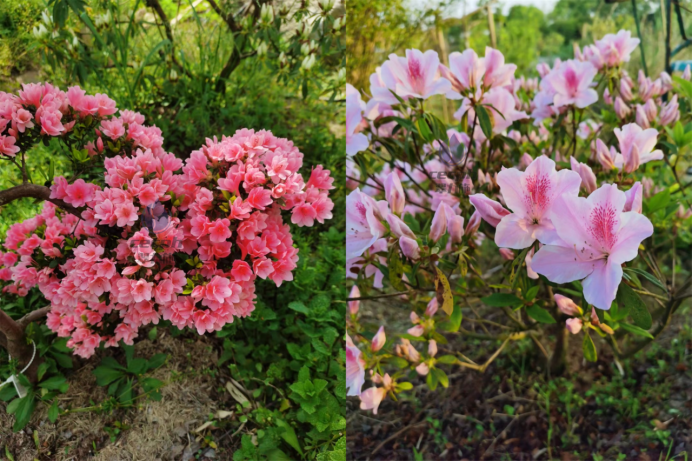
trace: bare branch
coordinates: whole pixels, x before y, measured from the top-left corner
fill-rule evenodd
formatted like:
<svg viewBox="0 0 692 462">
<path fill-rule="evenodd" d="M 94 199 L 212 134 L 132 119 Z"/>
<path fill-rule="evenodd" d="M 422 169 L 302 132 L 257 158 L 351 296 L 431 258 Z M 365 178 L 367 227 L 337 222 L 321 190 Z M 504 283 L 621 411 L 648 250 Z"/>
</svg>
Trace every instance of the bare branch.
<svg viewBox="0 0 692 462">
<path fill-rule="evenodd" d="M 41 319 L 45 317 L 50 311 L 52 307 L 49 305 L 31 312 L 27 314 L 23 317 L 18 320 L 18 324 L 23 328 L 30 323 Z"/>
<path fill-rule="evenodd" d="M 0 191 L 0 207 L 18 199 L 26 197 L 33 198 L 50 202 L 76 216 L 81 218 L 81 210 L 68 204 L 61 200 L 50 198 L 51 191 L 50 188 L 40 185 L 27 183 L 4 190 Z"/>
<path fill-rule="evenodd" d="M 17 340 L 22 338 L 24 334 L 23 328 L 6 313 L 0 309 L 0 332 L 2 332 L 8 341 Z"/>
</svg>

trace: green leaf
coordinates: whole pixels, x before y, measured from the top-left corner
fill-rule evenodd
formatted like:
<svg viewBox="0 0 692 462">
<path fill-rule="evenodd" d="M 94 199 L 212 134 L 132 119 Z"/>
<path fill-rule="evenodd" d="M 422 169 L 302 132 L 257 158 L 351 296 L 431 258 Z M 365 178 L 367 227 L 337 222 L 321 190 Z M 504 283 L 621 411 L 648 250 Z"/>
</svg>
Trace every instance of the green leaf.
<svg viewBox="0 0 692 462">
<path fill-rule="evenodd" d="M 140 374 L 144 373 L 148 364 L 147 360 L 143 358 L 135 358 L 129 362 L 127 370 L 133 374 Z"/>
<path fill-rule="evenodd" d="M 481 299 L 486 305 L 493 307 L 502 307 L 509 306 L 513 307 L 518 306 L 523 304 L 523 301 L 517 297 L 513 294 L 495 293 Z"/>
<path fill-rule="evenodd" d="M 435 368 L 434 368 L 430 370 L 430 374 L 432 374 L 436 375 L 437 380 L 444 388 L 448 388 L 449 384 L 449 380 L 447 375 L 443 370 Z"/>
<path fill-rule="evenodd" d="M 653 335 L 647 331 L 637 326 L 622 322 L 618 325 L 626 331 L 633 334 L 652 339 L 654 339 Z"/>
<path fill-rule="evenodd" d="M 597 353 L 595 345 L 588 332 L 585 329 L 584 333 L 583 348 L 583 353 L 586 360 L 592 362 L 596 362 L 597 358 Z"/>
<path fill-rule="evenodd" d="M 14 432 L 17 432 L 21 430 L 28 424 L 32 414 L 35 407 L 35 401 L 33 393 L 28 393 L 25 397 L 20 399 L 14 411 L 16 419 L 15 423 L 13 427 Z"/>
<path fill-rule="evenodd" d="M 39 366 L 37 370 L 37 377 L 39 381 L 42 380 L 43 377 L 48 370 L 49 366 L 48 362 L 44 362 L 39 365 Z"/>
<path fill-rule="evenodd" d="M 58 376 L 54 376 L 40 383 L 39 382 L 39 387 L 49 390 L 54 390 L 59 389 L 62 384 L 66 382 L 65 376 L 60 375 Z"/>
<path fill-rule="evenodd" d="M 122 371 L 112 369 L 112 368 L 104 366 L 100 366 L 95 368 L 92 373 L 96 376 L 98 385 L 103 386 L 107 385 L 116 380 L 120 378 L 124 375 Z"/>
<path fill-rule="evenodd" d="M 535 305 L 526 306 L 526 311 L 529 316 L 533 319 L 541 323 L 550 324 L 555 324 L 556 321 L 550 313 L 546 310 Z"/>
<path fill-rule="evenodd" d="M 633 320 L 635 325 L 645 330 L 651 329 L 652 323 L 652 318 L 645 304 L 637 293 L 625 283 L 620 283 L 616 297 L 618 305 L 629 310 L 629 313 Z"/>
<path fill-rule="evenodd" d="M 441 322 L 438 326 L 441 330 L 448 332 L 458 332 L 460 328 L 462 320 L 462 313 L 461 308 L 458 304 L 454 304 L 452 313 L 448 321 Z"/>
<path fill-rule="evenodd" d="M 432 391 L 436 390 L 437 387 L 439 382 L 437 378 L 437 375 L 432 373 L 432 369 L 427 375 L 426 378 L 426 382 L 430 390 Z"/>
<path fill-rule="evenodd" d="M 48 411 L 48 417 L 51 423 L 55 423 L 59 415 L 59 409 L 57 400 L 54 400 Z"/>
<path fill-rule="evenodd" d="M 615 301 L 614 301 L 611 306 L 610 310 L 608 312 L 611 320 L 618 322 L 626 318 L 629 313 L 629 309 L 627 307 L 621 306 Z"/>
<path fill-rule="evenodd" d="M 436 361 L 437 363 L 446 364 L 454 364 L 458 362 L 458 360 L 455 356 L 451 355 L 444 355 L 437 358 L 436 357 Z"/>
<path fill-rule="evenodd" d="M 533 301 L 537 295 L 540 288 L 541 287 L 537 285 L 530 288 L 526 291 L 525 296 L 525 300 L 529 301 Z"/>
<path fill-rule="evenodd" d="M 479 105 L 475 108 L 478 119 L 478 123 L 479 122 L 482 130 L 487 139 L 492 139 L 492 123 L 489 115 L 486 109 L 481 105 Z"/>
<path fill-rule="evenodd" d="M 399 382 L 396 387 L 398 391 L 407 391 L 413 389 L 413 387 L 412 383 L 408 382 Z"/>
<path fill-rule="evenodd" d="M 281 437 L 302 456 L 303 452 L 301 448 L 295 431 L 293 427 L 283 420 L 277 418 L 276 422 L 277 426 L 284 429 L 283 433 L 281 433 Z"/>
<path fill-rule="evenodd" d="M 648 213 L 652 213 L 664 208 L 669 204 L 671 198 L 670 196 L 670 192 L 667 188 L 652 197 L 646 202 L 647 208 Z"/>
<path fill-rule="evenodd" d="M 308 309 L 304 304 L 304 303 L 297 301 L 295 301 L 288 304 L 288 307 L 293 310 L 306 315 L 310 314 Z"/>
<path fill-rule="evenodd" d="M 163 365 L 167 359 L 168 355 L 161 353 L 153 355 L 152 356 L 148 361 L 147 370 L 147 371 L 157 369 Z"/>
<path fill-rule="evenodd" d="M 635 268 L 624 268 L 625 272 L 635 273 L 638 275 L 643 277 L 667 293 L 667 287 L 657 278 L 653 275 L 641 269 Z"/>
</svg>

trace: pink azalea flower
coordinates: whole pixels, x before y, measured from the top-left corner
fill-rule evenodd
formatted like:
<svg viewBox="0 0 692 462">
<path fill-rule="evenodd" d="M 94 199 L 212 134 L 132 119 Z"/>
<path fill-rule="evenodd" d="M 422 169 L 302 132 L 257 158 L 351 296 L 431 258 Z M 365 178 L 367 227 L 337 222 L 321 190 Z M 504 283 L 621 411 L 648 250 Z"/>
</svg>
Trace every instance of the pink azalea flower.
<svg viewBox="0 0 692 462">
<path fill-rule="evenodd" d="M 365 380 L 365 369 L 364 371 L 365 362 L 362 356 L 362 352 L 357 348 L 348 334 L 346 334 L 346 385 L 348 389 L 347 396 L 356 396 L 361 394 L 361 390 Z"/>
<path fill-rule="evenodd" d="M 66 201 L 75 207 L 81 207 L 93 199 L 93 195 L 94 191 L 91 186 L 86 183 L 83 179 L 77 179 L 74 183 L 69 185 L 66 189 Z"/>
<path fill-rule="evenodd" d="M 522 249 L 530 246 L 536 239 L 545 244 L 549 244 L 559 240 L 555 232 L 555 227 L 550 218 L 550 213 L 556 198 L 563 194 L 578 195 L 581 178 L 577 173 L 567 169 L 556 172 L 554 161 L 545 156 L 540 155 L 523 173 L 515 168 L 502 170 L 498 175 L 498 181 L 504 201 L 513 213 L 504 216 L 497 226 L 495 241 L 498 247 L 506 247 L 512 249 Z"/>
<path fill-rule="evenodd" d="M 359 309 L 360 303 L 359 299 L 347 302 L 350 315 L 357 315 Z M 349 294 L 349 298 L 359 298 L 361 295 L 357 285 L 354 285 L 351 290 Z"/>
<path fill-rule="evenodd" d="M 305 202 L 300 205 L 296 206 L 293 210 L 291 218 L 291 222 L 299 226 L 305 226 L 310 227 L 314 225 L 314 221 L 317 216 L 317 212 L 312 204 Z"/>
<path fill-rule="evenodd" d="M 223 242 L 230 238 L 232 233 L 229 228 L 231 222 L 227 219 L 218 219 L 209 225 L 207 229 L 210 241 L 218 243 Z"/>
<path fill-rule="evenodd" d="M 448 79 L 439 76 L 439 60 L 437 52 L 428 49 L 424 54 L 418 50 L 406 50 L 406 58 L 391 54 L 388 61 L 383 64 L 381 70 L 381 77 L 386 87 L 404 99 L 411 97 L 422 99 L 426 99 L 434 95 L 447 93 L 452 87 Z"/>
<path fill-rule="evenodd" d="M 389 204 L 392 213 L 400 216 L 404 209 L 406 197 L 397 172 L 391 172 L 386 178 L 384 182 L 386 200 Z"/>
<path fill-rule="evenodd" d="M 586 164 L 578 162 L 573 156 L 570 159 L 571 169 L 581 176 L 581 185 L 587 193 L 591 193 L 597 189 L 597 181 L 596 177 L 591 168 Z"/>
<path fill-rule="evenodd" d="M 468 49 L 461 53 L 454 52 L 449 55 L 449 69 L 441 65 L 442 75 L 451 81 L 453 90 L 447 93 L 447 97 L 453 99 L 461 99 L 461 93 L 465 93 L 470 90 L 472 91 L 482 86 L 486 89 L 507 86 L 511 84 L 517 66 L 513 64 L 505 64 L 502 52 L 486 46 L 484 58 L 479 58 L 473 49 Z"/>
<path fill-rule="evenodd" d="M 627 192 L 625 190 L 626 202 L 622 212 L 628 212 L 630 211 L 638 213 L 642 213 L 643 189 L 641 182 L 637 181 Z"/>
<path fill-rule="evenodd" d="M 622 278 L 622 264 L 637 257 L 640 242 L 653 234 L 653 227 L 648 218 L 635 212 L 622 212 L 626 202 L 626 195 L 614 185 L 605 184 L 587 198 L 564 194 L 556 199 L 551 211 L 552 220 L 559 240 L 543 247 L 534 256 L 532 264 L 533 269 L 555 283 L 564 283 L 583 279 L 582 284 L 586 301 L 596 307 L 607 310 L 611 306 Z"/>
<path fill-rule="evenodd" d="M 379 215 L 375 201 L 357 188 L 348 195 L 346 201 L 346 247 L 347 259 L 351 259 L 360 256 L 382 236 L 387 231 L 376 214 Z"/>
<path fill-rule="evenodd" d="M 136 281 L 132 281 L 131 286 L 132 296 L 135 302 L 147 301 L 151 300 L 152 291 L 153 287 L 153 283 L 147 281 L 143 279 Z"/>
<path fill-rule="evenodd" d="M 412 260 L 417 260 L 420 256 L 420 252 L 419 247 L 417 241 L 406 236 L 401 236 L 399 239 L 399 244 L 403 255 Z"/>
<path fill-rule="evenodd" d="M 554 106 L 558 107 L 570 105 L 574 105 L 579 108 L 584 108 L 594 103 L 598 100 L 598 95 L 596 91 L 590 87 L 598 71 L 591 63 L 573 60 L 569 60 L 561 64 L 555 72 L 551 73 L 550 82 L 553 89 L 556 93 L 554 97 Z"/>
<path fill-rule="evenodd" d="M 371 387 L 360 394 L 361 403 L 359 408 L 362 410 L 372 410 L 376 416 L 380 403 L 383 401 L 387 394 L 387 389 L 380 387 Z"/>
<path fill-rule="evenodd" d="M 365 105 L 361 99 L 360 93 L 351 85 L 347 83 L 346 88 L 346 151 L 347 155 L 351 156 L 368 148 L 369 144 L 367 137 L 363 134 L 358 132 L 361 127 L 363 120 L 362 116 Z"/>
<path fill-rule="evenodd" d="M 131 202 L 124 202 L 118 206 L 115 210 L 115 215 L 117 218 L 117 226 L 122 227 L 128 226 L 132 226 L 138 219 L 137 210 Z"/>
<path fill-rule="evenodd" d="M 0 135 L 0 154 L 4 154 L 11 157 L 15 157 L 15 156 L 20 150 L 19 146 L 15 146 L 16 138 L 11 136 Z"/>
<path fill-rule="evenodd" d="M 655 129 L 642 129 L 638 124 L 627 124 L 620 129 L 615 127 L 614 132 L 619 141 L 620 153 L 623 157 L 622 161 L 625 170 L 628 174 L 637 169 L 639 165 L 655 160 L 659 160 L 663 159 L 663 154 L 661 150 L 653 150 L 657 141 L 658 131 Z"/>
<path fill-rule="evenodd" d="M 632 38 L 629 30 L 621 30 L 616 34 L 607 34 L 602 39 L 596 40 L 595 45 L 606 66 L 612 67 L 617 66 L 625 62 L 629 62 L 631 53 L 637 46 L 640 42 L 638 38 Z"/>
<path fill-rule="evenodd" d="M 17 130 L 22 133 L 24 133 L 26 128 L 33 128 L 35 124 L 31 121 L 33 117 L 31 113 L 24 109 L 19 109 L 16 114 L 14 120 L 17 126 Z"/>
</svg>

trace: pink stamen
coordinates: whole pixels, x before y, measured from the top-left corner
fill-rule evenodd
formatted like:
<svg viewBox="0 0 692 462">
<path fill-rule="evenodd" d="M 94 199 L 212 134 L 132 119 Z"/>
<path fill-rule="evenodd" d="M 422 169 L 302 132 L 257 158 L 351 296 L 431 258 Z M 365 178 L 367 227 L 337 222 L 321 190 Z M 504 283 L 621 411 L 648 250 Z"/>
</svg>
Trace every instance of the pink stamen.
<svg viewBox="0 0 692 462">
<path fill-rule="evenodd" d="M 526 177 L 526 187 L 527 193 L 525 196 L 525 201 L 535 218 L 539 218 L 543 211 L 547 209 L 550 203 L 550 199 L 551 183 L 548 176 L 541 176 L 531 175 Z"/>
<path fill-rule="evenodd" d="M 614 229 L 617 222 L 617 215 L 615 210 L 608 204 L 607 206 L 599 205 L 592 210 L 590 219 L 591 223 L 588 229 L 593 238 L 597 240 L 604 248 L 608 250 L 612 248 L 615 243 L 617 235 Z"/>
</svg>

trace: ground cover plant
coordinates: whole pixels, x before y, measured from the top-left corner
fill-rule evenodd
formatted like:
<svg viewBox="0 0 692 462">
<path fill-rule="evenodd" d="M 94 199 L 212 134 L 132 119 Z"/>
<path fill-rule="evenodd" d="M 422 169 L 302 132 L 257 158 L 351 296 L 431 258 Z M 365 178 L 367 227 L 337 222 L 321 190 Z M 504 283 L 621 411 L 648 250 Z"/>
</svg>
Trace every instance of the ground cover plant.
<svg viewBox="0 0 692 462">
<path fill-rule="evenodd" d="M 626 361 L 654 342 L 692 298 L 689 259 L 690 182 L 686 178 L 689 124 L 690 70 L 674 77 L 664 72 L 651 78 L 642 71 L 631 77 L 625 68 L 640 42 L 627 30 L 605 35 L 583 49 L 575 47 L 574 59 L 538 64 L 539 79 L 519 77 L 500 51 L 486 46 L 483 57 L 471 49 L 450 53 L 448 63 L 441 63 L 436 51 L 406 50 L 405 55 L 392 54 L 370 77 L 370 87 L 363 92 L 347 87 L 347 180 L 352 190 L 347 199 L 347 274 L 353 281 L 347 318 L 347 386 L 362 410 L 371 411 L 374 419 L 385 402 L 413 399 L 421 379 L 429 390 L 458 388 L 453 379 L 487 371 L 505 354 L 530 342 L 537 356 L 524 370 L 557 377 L 569 370 L 568 359 L 594 363 L 605 354 L 619 375 L 627 377 Z M 594 394 L 574 386 L 567 391 L 550 381 L 543 392 L 547 408 L 556 395 L 582 402 Z M 455 458 L 458 441 L 440 436 L 434 456 Z M 458 109 L 448 124 L 431 97 L 444 98 Z M 376 302 L 406 311 L 408 323 L 393 310 L 369 308 L 361 318 L 361 304 Z M 490 457 L 499 441 L 476 440 L 483 448 L 475 457 Z M 435 400 L 408 421 L 420 426 L 419 415 L 439 403 Z M 491 341 L 476 349 L 468 348 L 473 339 Z M 575 359 L 572 339 L 577 339 L 580 354 Z M 680 458 L 684 445 L 670 454 Z M 468 415 L 463 406 L 455 412 Z"/>
<path fill-rule="evenodd" d="M 91 102 L 94 94 L 114 107 L 129 107 L 132 111 L 86 114 L 66 102 L 54 137 L 43 130 L 42 114 L 28 106 L 34 126 L 21 131 L 14 121 L 4 127 L 3 140 L 23 150 L 3 156 L 2 187 L 26 196 L 2 204 L 0 231 L 10 242 L 22 229 L 44 240 L 47 228 L 70 228 L 55 236 L 60 252 L 49 250 L 45 272 L 67 271 L 51 283 L 48 299 L 31 278 L 3 282 L 2 309 L 15 323 L 23 318 L 21 350 L 10 360 L 3 349 L 2 380 L 17 375 L 28 395 L 18 400 L 14 385 L 1 388 L 7 412 L 0 423 L 7 458 L 150 458 L 242 459 L 305 458 L 345 458 L 343 337 L 343 103 L 339 102 L 342 59 L 338 37 L 343 29 L 343 7 L 329 2 L 298 4 L 260 2 L 245 7 L 209 2 L 37 2 L 30 51 L 40 64 L 23 74 L 24 68 L 12 68 L 13 78 L 2 81 L 9 94 L 40 87 L 24 84 L 35 73 L 52 84 L 41 87 L 45 93 Z M 330 189 L 309 191 L 321 211 L 304 209 L 291 224 L 292 215 L 269 206 L 269 197 L 292 209 L 290 190 L 294 185 L 306 193 L 312 172 Z M 131 290 L 126 319 L 105 307 L 119 298 L 117 280 L 125 277 L 144 282 L 141 295 Z M 38 315 L 61 303 L 52 296 L 74 292 L 70 277 L 87 306 L 66 303 L 46 323 Z M 119 225 L 116 211 L 130 194 L 137 218 Z M 189 305 L 182 311 L 162 299 L 156 300 L 157 287 L 173 284 L 171 296 Z M 108 216 L 74 220 L 68 210 L 80 214 L 88 209 L 114 206 Z M 120 276 L 98 280 L 97 267 L 112 259 Z M 255 248 L 250 233 L 273 235 L 271 248 Z M 202 226 L 186 245 L 182 234 L 194 217 Z M 125 238 L 112 231 L 133 233 L 119 251 L 104 243 Z M 194 324 L 195 296 L 208 318 Z M 151 412 L 179 416 L 151 425 Z M 100 324 L 89 304 L 96 303 L 105 309 Z M 33 367 L 19 374 L 37 346 Z M 294 173 L 304 153 L 302 182 Z M 88 263 L 80 260 L 87 249 L 96 251 Z M 119 254 L 129 253 L 129 263 L 117 264 Z M 268 274 L 283 260 L 275 282 Z M 252 276 L 264 265 L 266 280 Z M 62 260 L 50 268 L 53 251 Z M 85 201 L 72 206 L 75 192 Z M 81 83 L 88 93 L 82 94 L 73 87 Z M 94 399 L 83 400 L 86 389 Z M 112 226 L 95 222 L 106 218 Z"/>
</svg>

